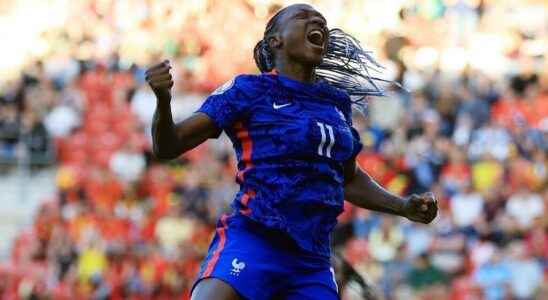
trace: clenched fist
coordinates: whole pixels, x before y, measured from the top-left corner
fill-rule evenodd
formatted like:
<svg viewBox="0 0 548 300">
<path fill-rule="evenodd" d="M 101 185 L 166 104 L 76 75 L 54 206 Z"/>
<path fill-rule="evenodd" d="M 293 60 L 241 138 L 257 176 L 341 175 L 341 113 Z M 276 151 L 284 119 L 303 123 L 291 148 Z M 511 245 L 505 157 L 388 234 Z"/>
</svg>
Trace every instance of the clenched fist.
<svg viewBox="0 0 548 300">
<path fill-rule="evenodd" d="M 170 101 L 171 97 L 171 89 L 174 83 L 172 76 L 170 73 L 171 66 L 168 60 L 166 60 L 161 63 L 155 65 L 149 68 L 145 73 L 146 77 L 145 78 L 148 83 L 152 89 L 156 96 L 159 101 Z"/>
<path fill-rule="evenodd" d="M 433 193 L 430 192 L 419 195 L 412 195 L 408 197 L 404 207 L 404 216 L 408 218 L 409 220 L 426 224 L 430 223 L 437 215 L 438 208 L 438 204 L 436 199 Z"/>
</svg>

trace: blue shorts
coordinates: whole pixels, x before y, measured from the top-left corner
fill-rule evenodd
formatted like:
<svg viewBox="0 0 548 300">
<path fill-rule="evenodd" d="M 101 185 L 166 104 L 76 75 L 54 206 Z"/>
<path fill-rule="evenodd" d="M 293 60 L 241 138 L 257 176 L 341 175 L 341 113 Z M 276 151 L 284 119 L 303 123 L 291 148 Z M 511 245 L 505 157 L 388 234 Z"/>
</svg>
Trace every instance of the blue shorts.
<svg viewBox="0 0 548 300">
<path fill-rule="evenodd" d="M 242 298 L 253 300 L 272 299 L 331 300 L 339 299 L 333 270 L 331 266 L 329 257 L 322 256 L 300 249 L 288 235 L 275 230 L 269 229 L 243 215 L 223 215 L 218 223 L 215 235 L 194 286 L 201 280 L 207 278 L 216 278 L 228 283 Z"/>
</svg>

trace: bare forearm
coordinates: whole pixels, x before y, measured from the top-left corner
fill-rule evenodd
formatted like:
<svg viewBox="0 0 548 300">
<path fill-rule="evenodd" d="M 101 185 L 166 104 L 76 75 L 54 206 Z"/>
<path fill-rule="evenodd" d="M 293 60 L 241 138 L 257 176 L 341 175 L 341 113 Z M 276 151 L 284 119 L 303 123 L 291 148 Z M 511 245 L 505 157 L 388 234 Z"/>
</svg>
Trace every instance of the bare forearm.
<svg viewBox="0 0 548 300">
<path fill-rule="evenodd" d="M 375 211 L 401 216 L 405 216 L 404 211 L 405 203 L 405 199 L 394 194 L 388 191 L 381 186 L 372 178 L 367 174 L 361 170 L 357 169 L 355 174 L 351 180 L 345 185 L 345 191 L 344 195 L 346 200 L 360 207 Z"/>
<path fill-rule="evenodd" d="M 177 139 L 174 122 L 173 122 L 171 109 L 169 101 L 157 101 L 156 109 L 153 117 L 152 126 L 153 152 L 156 157 L 162 159 L 172 159 L 177 157 L 178 148 L 176 144 Z"/>
<path fill-rule="evenodd" d="M 388 191 L 381 186 L 365 172 L 359 169 L 356 165 L 356 161 L 353 159 L 346 162 L 344 167 L 345 183 L 345 191 L 344 195 L 346 200 L 360 207 L 375 211 L 381 212 L 404 217 L 412 221 L 427 224 L 434 220 L 437 214 L 437 201 L 434 195 L 428 192 L 421 195 L 412 195 L 406 198 L 400 197 Z"/>
<path fill-rule="evenodd" d="M 164 104 L 159 100 L 157 106 L 154 116 L 152 125 L 153 145 L 154 155 L 160 159 L 173 159 L 194 148 L 210 138 L 218 137 L 221 131 L 208 116 L 202 113 L 196 113 L 179 123 L 174 124 L 169 104 Z"/>
<path fill-rule="evenodd" d="M 175 124 L 173 120 L 170 103 L 171 101 L 171 89 L 174 85 L 170 72 L 171 66 L 167 60 L 150 68 L 146 72 L 146 79 L 153 91 L 156 97 L 156 109 L 154 113 L 152 124 L 153 150 L 154 155 L 160 159 L 172 159 L 176 158 L 185 152 L 199 145 L 209 138 L 218 137 L 221 131 L 211 119 L 206 115 L 202 113 L 196 113 L 183 121 Z"/>
</svg>

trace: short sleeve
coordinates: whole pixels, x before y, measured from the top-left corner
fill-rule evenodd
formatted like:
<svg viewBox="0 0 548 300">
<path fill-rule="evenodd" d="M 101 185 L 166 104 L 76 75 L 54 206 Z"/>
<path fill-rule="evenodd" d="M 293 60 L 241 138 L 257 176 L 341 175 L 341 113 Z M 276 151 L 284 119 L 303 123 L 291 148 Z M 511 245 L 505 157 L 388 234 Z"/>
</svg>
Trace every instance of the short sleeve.
<svg viewBox="0 0 548 300">
<path fill-rule="evenodd" d="M 362 144 L 359 132 L 354 128 L 352 120 L 352 106 L 349 95 L 345 93 L 341 98 L 341 104 L 339 106 L 350 129 L 352 134 L 353 141 L 353 145 L 352 158 L 354 158 L 360 153 L 363 148 L 363 144 Z"/>
<path fill-rule="evenodd" d="M 354 158 L 360 153 L 363 148 L 363 145 L 361 141 L 359 132 L 353 127 L 351 125 L 351 131 L 353 139 L 353 145 L 352 158 Z"/>
<path fill-rule="evenodd" d="M 241 82 L 243 79 L 239 76 L 222 85 L 209 95 L 203 104 L 197 111 L 205 114 L 211 118 L 219 128 L 225 130 L 229 128 L 239 119 L 243 118 L 248 111 L 251 101 L 249 94 L 245 92 L 245 84 Z"/>
</svg>

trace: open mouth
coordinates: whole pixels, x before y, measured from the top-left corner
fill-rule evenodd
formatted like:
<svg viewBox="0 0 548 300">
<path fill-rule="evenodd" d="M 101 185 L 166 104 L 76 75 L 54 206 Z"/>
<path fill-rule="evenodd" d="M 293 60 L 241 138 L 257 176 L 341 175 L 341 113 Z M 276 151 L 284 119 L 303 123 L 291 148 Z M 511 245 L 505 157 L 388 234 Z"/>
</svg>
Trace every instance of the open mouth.
<svg viewBox="0 0 548 300">
<path fill-rule="evenodd" d="M 318 29 L 314 29 L 307 34 L 307 40 L 311 43 L 316 46 L 322 47 L 324 46 L 325 36 L 324 32 Z"/>
</svg>

